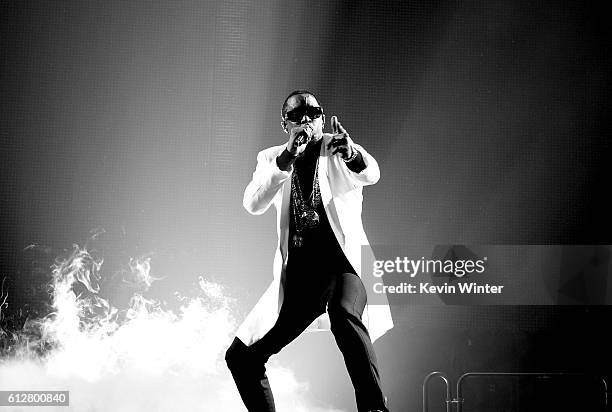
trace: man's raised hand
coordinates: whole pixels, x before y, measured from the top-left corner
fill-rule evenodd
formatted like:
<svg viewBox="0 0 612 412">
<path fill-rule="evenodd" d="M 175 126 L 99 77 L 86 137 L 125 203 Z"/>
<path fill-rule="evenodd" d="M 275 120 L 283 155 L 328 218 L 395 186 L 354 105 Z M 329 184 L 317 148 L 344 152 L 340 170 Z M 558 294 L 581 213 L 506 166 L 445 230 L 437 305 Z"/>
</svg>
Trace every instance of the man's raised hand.
<svg viewBox="0 0 612 412">
<path fill-rule="evenodd" d="M 332 137 L 331 141 L 327 145 L 327 150 L 332 149 L 332 156 L 339 152 L 343 159 L 349 159 L 353 154 L 354 149 L 353 146 L 353 142 L 348 133 L 343 127 L 338 120 L 336 116 L 332 116 L 331 120 L 332 132 Z"/>
</svg>

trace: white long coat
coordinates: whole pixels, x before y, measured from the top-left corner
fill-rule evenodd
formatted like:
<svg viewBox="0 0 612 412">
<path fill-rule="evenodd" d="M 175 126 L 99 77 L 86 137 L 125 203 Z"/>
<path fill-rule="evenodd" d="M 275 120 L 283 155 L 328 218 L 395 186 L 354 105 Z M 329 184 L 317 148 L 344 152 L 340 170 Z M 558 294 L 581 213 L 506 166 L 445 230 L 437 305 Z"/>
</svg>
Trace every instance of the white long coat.
<svg viewBox="0 0 612 412">
<path fill-rule="evenodd" d="M 255 215 L 263 214 L 273 203 L 277 212 L 277 223 L 278 243 L 274 261 L 272 282 L 237 331 L 237 337 L 248 346 L 262 338 L 274 325 L 283 302 L 285 278 L 288 257 L 289 213 L 292 169 L 287 172 L 280 170 L 276 164 L 276 158 L 287 145 L 279 145 L 261 151 L 257 157 L 257 164 L 252 180 L 245 189 L 243 204 L 248 212 Z M 322 201 L 330 224 L 344 253 L 356 272 L 361 277 L 361 257 L 362 249 L 373 256 L 361 219 L 363 186 L 373 184 L 379 180 L 380 173 L 377 161 L 359 145 L 355 145 L 364 158 L 367 167 L 359 173 L 351 172 L 339 156 L 333 155 L 326 147 L 332 136 L 324 133 L 319 160 L 318 175 Z M 374 295 L 370 282 L 362 277 L 368 296 L 368 302 L 374 302 L 378 304 L 367 304 L 361 319 L 368 330 L 373 342 L 394 326 L 386 296 Z M 329 318 L 325 313 L 312 323 L 308 329 L 329 329 Z"/>
</svg>

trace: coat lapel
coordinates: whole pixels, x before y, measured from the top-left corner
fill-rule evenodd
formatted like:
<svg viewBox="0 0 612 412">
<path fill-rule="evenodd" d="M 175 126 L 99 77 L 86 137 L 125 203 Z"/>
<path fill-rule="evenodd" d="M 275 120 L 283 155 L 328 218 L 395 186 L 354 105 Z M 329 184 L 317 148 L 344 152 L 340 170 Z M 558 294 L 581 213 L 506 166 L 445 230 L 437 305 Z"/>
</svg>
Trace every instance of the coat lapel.
<svg viewBox="0 0 612 412">
<path fill-rule="evenodd" d="M 280 228 L 279 233 L 279 239 L 283 262 L 287 262 L 288 247 L 290 207 L 291 183 L 291 177 L 285 181 L 283 185 L 280 212 L 277 216 L 280 220 L 277 227 Z"/>
<path fill-rule="evenodd" d="M 326 147 L 329 140 L 329 135 L 323 135 L 322 142 L 320 150 L 320 155 L 319 159 L 318 174 L 319 185 L 321 193 L 321 198 L 324 206 L 327 210 L 327 207 L 331 201 L 332 197 L 331 189 L 329 184 L 328 175 L 329 159 Z"/>
<path fill-rule="evenodd" d="M 318 175 L 321 197 L 330 225 L 341 247 L 345 253 L 345 237 L 341 226 L 333 199 L 333 189 L 330 185 L 329 178 L 329 168 L 332 167 L 330 154 L 326 147 L 332 136 L 328 134 L 324 134 L 320 153 Z"/>
</svg>

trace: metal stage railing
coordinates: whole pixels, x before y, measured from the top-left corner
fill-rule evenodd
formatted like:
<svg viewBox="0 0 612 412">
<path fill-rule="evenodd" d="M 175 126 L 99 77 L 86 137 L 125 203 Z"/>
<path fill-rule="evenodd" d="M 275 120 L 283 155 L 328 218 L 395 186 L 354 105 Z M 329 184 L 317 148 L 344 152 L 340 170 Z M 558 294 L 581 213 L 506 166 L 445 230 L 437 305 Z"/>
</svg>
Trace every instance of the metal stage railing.
<svg viewBox="0 0 612 412">
<path fill-rule="evenodd" d="M 428 412 L 429 405 L 428 404 L 427 387 L 429 380 L 435 377 L 439 377 L 445 382 L 446 390 L 446 411 L 451 412 L 451 407 L 452 397 L 450 384 L 449 380 L 446 375 L 442 372 L 435 371 L 431 373 L 426 376 L 423 385 L 423 411 Z"/>
<path fill-rule="evenodd" d="M 508 372 L 470 372 L 462 374 L 457 381 L 456 388 L 456 397 L 453 398 L 450 380 L 445 372 L 435 371 L 426 376 L 423 383 L 423 412 L 429 412 L 428 389 L 428 384 L 432 378 L 438 377 L 444 381 L 446 388 L 446 412 L 452 412 L 452 406 L 456 406 L 456 412 L 462 412 L 464 399 L 463 396 L 462 384 L 469 378 L 479 376 L 502 377 L 526 377 L 530 376 L 543 378 L 562 377 L 574 377 L 595 378 L 601 381 L 603 389 L 603 407 L 602 412 L 608 412 L 608 386 L 605 377 L 579 373 L 571 373 L 553 372 L 549 373 L 541 372 L 526 372 L 522 373 Z"/>
</svg>

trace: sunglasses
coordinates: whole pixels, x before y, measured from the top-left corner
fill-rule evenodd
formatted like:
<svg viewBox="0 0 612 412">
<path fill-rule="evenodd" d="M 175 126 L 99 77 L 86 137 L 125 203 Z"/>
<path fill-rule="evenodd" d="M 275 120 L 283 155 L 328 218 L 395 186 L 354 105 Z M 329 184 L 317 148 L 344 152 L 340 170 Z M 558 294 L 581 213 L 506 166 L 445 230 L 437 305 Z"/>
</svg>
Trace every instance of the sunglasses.
<svg viewBox="0 0 612 412">
<path fill-rule="evenodd" d="M 323 115 L 323 111 L 322 107 L 306 106 L 301 106 L 288 112 L 284 115 L 286 119 L 294 123 L 300 123 L 305 114 L 309 119 L 315 119 L 320 117 Z"/>
</svg>

